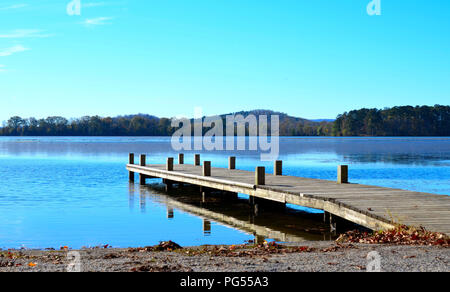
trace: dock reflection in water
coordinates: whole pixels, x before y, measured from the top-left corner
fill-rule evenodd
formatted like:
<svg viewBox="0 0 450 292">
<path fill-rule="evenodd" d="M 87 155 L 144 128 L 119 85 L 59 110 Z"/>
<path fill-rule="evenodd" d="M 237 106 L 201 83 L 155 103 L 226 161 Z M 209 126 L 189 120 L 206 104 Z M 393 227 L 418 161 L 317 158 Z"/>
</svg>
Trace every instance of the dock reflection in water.
<svg viewBox="0 0 450 292">
<path fill-rule="evenodd" d="M 296 242 L 330 240 L 335 239 L 335 235 L 330 232 L 329 226 L 323 222 L 323 214 L 316 214 L 289 208 L 278 208 L 271 206 L 263 206 L 258 208 L 258 212 L 249 204 L 249 200 L 243 197 L 230 196 L 230 194 L 219 192 L 210 192 L 205 195 L 200 192 L 198 187 L 185 185 L 181 187 L 175 186 L 169 190 L 156 179 L 153 184 L 142 186 L 135 184 L 130 184 L 129 191 L 130 208 L 133 208 L 135 197 L 139 196 L 141 212 L 145 212 L 146 204 L 157 204 L 167 207 L 167 220 L 174 220 L 176 215 L 173 210 L 188 213 L 203 219 L 203 230 L 204 236 L 209 236 L 214 232 L 212 222 L 245 232 L 254 235 L 256 242 L 261 242 L 267 239 L 282 242 Z"/>
</svg>

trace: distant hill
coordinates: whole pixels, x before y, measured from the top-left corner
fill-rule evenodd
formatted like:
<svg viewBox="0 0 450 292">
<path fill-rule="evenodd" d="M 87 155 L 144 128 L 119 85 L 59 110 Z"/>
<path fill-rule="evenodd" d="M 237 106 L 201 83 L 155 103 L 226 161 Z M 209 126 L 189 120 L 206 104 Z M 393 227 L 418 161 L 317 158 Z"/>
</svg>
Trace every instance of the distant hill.
<svg viewBox="0 0 450 292">
<path fill-rule="evenodd" d="M 318 122 L 333 122 L 336 120 L 334 119 L 312 119 L 309 121 Z"/>
<path fill-rule="evenodd" d="M 322 123 L 298 117 L 294 117 L 289 115 L 285 113 L 268 110 L 260 109 L 255 110 L 235 112 L 223 115 L 220 116 L 224 117 L 231 114 L 247 116 L 251 114 L 256 116 L 265 115 L 269 116 L 272 115 L 278 115 L 280 122 L 280 136 L 310 136 L 325 135 L 330 134 L 332 129 L 332 125 L 327 123 Z"/>
<path fill-rule="evenodd" d="M 240 115 L 247 116 L 251 114 L 256 116 L 265 115 L 269 116 L 272 115 L 277 115 L 280 117 L 280 121 L 284 121 L 289 120 L 296 122 L 310 122 L 312 121 L 303 118 L 295 117 L 287 115 L 286 113 L 278 112 L 270 110 L 256 109 L 258 110 L 244 111 L 236 112 L 223 115 L 221 116 L 232 115 Z"/>
<path fill-rule="evenodd" d="M 381 109 L 362 109 L 350 111 L 338 116 L 336 120 L 327 119 L 311 120 L 290 116 L 286 114 L 269 110 L 257 110 L 236 112 L 231 114 L 240 114 L 245 117 L 251 114 L 256 116 L 265 115 L 280 115 L 280 136 L 450 136 L 450 106 L 434 105 L 436 106 L 405 106 Z M 5 136 L 171 136 L 176 129 L 171 127 L 171 118 L 160 118 L 153 115 L 142 114 L 111 117 L 87 116 L 76 119 L 69 120 L 63 117 L 54 116 L 43 119 L 30 118 L 24 119 L 17 116 L 10 118 L 0 130 L 0 135 Z M 226 113 L 220 116 L 225 121 Z"/>
</svg>

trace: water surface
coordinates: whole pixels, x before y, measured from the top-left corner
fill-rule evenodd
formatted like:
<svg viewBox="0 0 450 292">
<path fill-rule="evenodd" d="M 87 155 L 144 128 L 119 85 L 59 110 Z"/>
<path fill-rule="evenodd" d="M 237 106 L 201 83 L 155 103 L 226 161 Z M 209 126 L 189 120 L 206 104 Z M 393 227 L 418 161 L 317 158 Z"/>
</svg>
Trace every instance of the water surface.
<svg viewBox="0 0 450 292">
<path fill-rule="evenodd" d="M 328 230 L 320 222 L 320 214 L 306 214 L 300 210 L 276 211 L 267 211 L 255 217 L 243 198 L 236 201 L 223 200 L 220 196 L 211 196 L 208 202 L 202 203 L 195 190 L 176 190 L 174 194 L 165 192 L 158 180 L 148 182 L 153 185 L 142 187 L 128 184 L 128 175 L 124 167 L 130 152 L 148 154 L 148 163 L 164 163 L 167 156 L 177 156 L 171 149 L 170 138 L 164 137 L 99 138 L 85 137 L 2 137 L 0 143 L 0 248 L 41 248 L 67 246 L 75 248 L 108 244 L 117 247 L 152 245 L 164 240 L 173 240 L 182 245 L 221 244 L 235 244 L 254 239 L 255 230 L 246 227 L 249 223 L 272 230 L 272 239 L 309 240 L 321 240 L 329 238 Z M 337 164 L 350 164 L 349 176 L 352 182 L 446 195 L 450 195 L 450 138 L 305 138 L 287 137 L 280 140 L 280 157 L 284 162 L 284 173 L 290 175 L 335 180 Z M 228 155 L 237 155 L 237 168 L 252 170 L 259 165 L 266 166 L 268 172 L 272 171 L 271 162 L 261 162 L 259 153 L 249 151 L 202 152 L 202 159 L 212 160 L 213 166 L 226 167 Z M 193 163 L 193 153 L 186 152 L 185 163 Z"/>
</svg>

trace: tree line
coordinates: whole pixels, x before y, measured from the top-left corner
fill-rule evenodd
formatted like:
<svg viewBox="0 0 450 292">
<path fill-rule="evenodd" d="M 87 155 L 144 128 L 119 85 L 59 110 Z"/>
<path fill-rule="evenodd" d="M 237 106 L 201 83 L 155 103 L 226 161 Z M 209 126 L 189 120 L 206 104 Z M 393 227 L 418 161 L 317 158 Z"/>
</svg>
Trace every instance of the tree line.
<svg viewBox="0 0 450 292">
<path fill-rule="evenodd" d="M 335 121 L 327 121 L 317 122 L 291 116 L 281 113 L 264 110 L 259 110 L 234 113 L 246 116 L 252 114 L 257 116 L 278 114 L 280 118 L 280 136 L 450 136 L 450 106 L 434 105 L 436 106 L 404 106 L 381 109 L 363 109 L 350 111 L 338 116 Z M 142 114 L 112 117 L 88 116 L 71 120 L 58 116 L 54 116 L 43 119 L 29 118 L 25 119 L 17 116 L 11 117 L 0 129 L 0 136 L 170 136 L 178 129 L 171 126 L 171 119 Z M 221 115 L 225 124 L 226 115 Z M 205 133 L 209 129 L 203 129 Z"/>
<path fill-rule="evenodd" d="M 154 116 L 141 114 L 139 115 L 112 117 L 87 116 L 77 119 L 69 120 L 63 117 L 54 116 L 43 119 L 30 118 L 26 119 L 17 116 L 10 118 L 0 130 L 0 135 L 5 136 L 163 136 L 170 135 L 174 132 L 171 126 L 171 120 L 167 118 L 158 118 Z"/>
<path fill-rule="evenodd" d="M 403 106 L 381 109 L 365 109 L 355 110 L 339 115 L 333 124 L 332 134 L 335 136 L 450 136 L 450 106 L 436 105 L 432 107 L 428 106 Z"/>
</svg>

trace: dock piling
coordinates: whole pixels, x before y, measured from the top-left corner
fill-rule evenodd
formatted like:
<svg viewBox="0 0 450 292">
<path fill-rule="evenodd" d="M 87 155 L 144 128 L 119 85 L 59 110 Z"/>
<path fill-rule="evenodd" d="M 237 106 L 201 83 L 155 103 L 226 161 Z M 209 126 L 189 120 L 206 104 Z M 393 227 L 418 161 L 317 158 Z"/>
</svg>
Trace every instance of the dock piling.
<svg viewBox="0 0 450 292">
<path fill-rule="evenodd" d="M 211 176 L 211 161 L 204 161 L 203 164 L 203 176 L 207 176 L 207 177 Z"/>
<path fill-rule="evenodd" d="M 164 185 L 165 183 L 165 188 L 166 192 L 170 191 L 173 187 L 173 181 L 167 179 L 163 179 L 162 181 Z"/>
<path fill-rule="evenodd" d="M 178 160 L 180 165 L 183 165 L 184 163 L 184 154 L 180 153 L 178 156 Z"/>
<path fill-rule="evenodd" d="M 135 176 L 134 172 L 130 171 L 129 172 L 129 180 L 130 182 L 134 182 L 135 180 Z M 129 164 L 134 164 L 134 153 L 129 153 Z"/>
<path fill-rule="evenodd" d="M 205 192 L 201 190 L 202 196 L 202 203 L 206 203 L 206 192 Z"/>
<path fill-rule="evenodd" d="M 324 224 L 327 224 L 331 226 L 331 221 L 330 221 L 332 217 L 332 216 L 329 212 L 325 211 L 324 212 L 323 220 Z"/>
<path fill-rule="evenodd" d="M 348 182 L 348 165 L 339 165 L 338 168 L 337 182 L 340 184 L 347 184 Z"/>
<path fill-rule="evenodd" d="M 337 233 L 337 225 L 336 220 L 332 214 L 330 212 L 329 216 L 330 230 L 330 232 L 334 235 L 338 234 Z"/>
<path fill-rule="evenodd" d="M 258 203 L 254 203 L 253 206 L 254 216 L 258 216 L 259 212 L 259 205 Z"/>
<path fill-rule="evenodd" d="M 229 156 L 229 169 L 232 170 L 236 169 L 236 157 L 231 156 L 230 158 Z"/>
<path fill-rule="evenodd" d="M 140 157 L 140 166 L 145 166 L 146 164 L 146 156 L 145 154 L 141 154 Z M 139 174 L 139 179 L 140 185 L 145 185 L 145 183 L 146 175 L 142 174 Z"/>
<path fill-rule="evenodd" d="M 166 170 L 169 171 L 173 171 L 174 167 L 174 159 L 173 157 L 169 157 L 168 159 L 167 157 Z"/>
<path fill-rule="evenodd" d="M 194 159 L 194 165 L 196 166 L 200 166 L 200 154 L 195 154 Z"/>
<path fill-rule="evenodd" d="M 282 162 L 281 160 L 277 160 L 276 162 L 275 160 L 274 167 L 274 175 L 277 176 L 282 176 Z"/>
<path fill-rule="evenodd" d="M 265 167 L 256 167 L 255 174 L 255 185 L 265 185 Z"/>
</svg>

